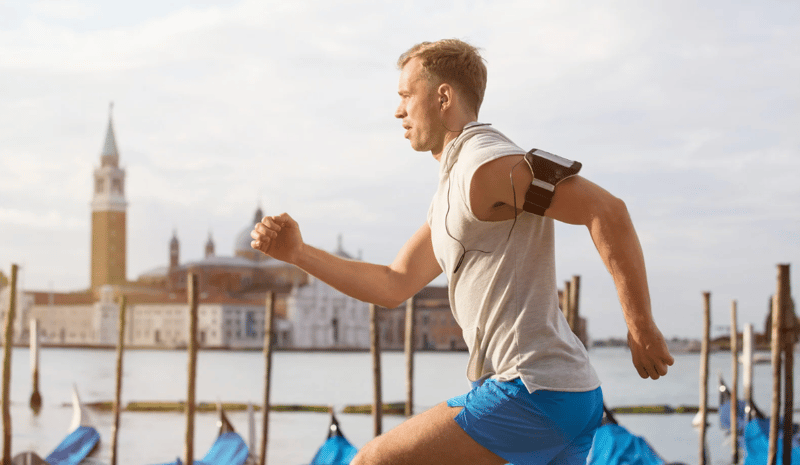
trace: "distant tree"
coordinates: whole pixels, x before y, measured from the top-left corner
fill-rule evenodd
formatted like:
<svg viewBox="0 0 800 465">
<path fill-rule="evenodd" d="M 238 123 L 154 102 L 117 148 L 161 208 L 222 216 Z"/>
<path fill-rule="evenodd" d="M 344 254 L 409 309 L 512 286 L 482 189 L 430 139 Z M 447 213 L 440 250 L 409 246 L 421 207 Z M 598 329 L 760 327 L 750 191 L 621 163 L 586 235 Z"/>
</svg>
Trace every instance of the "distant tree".
<svg viewBox="0 0 800 465">
<path fill-rule="evenodd" d="M 9 281 L 2 271 L 0 271 L 0 288 L 2 288 L 8 285 Z"/>
</svg>

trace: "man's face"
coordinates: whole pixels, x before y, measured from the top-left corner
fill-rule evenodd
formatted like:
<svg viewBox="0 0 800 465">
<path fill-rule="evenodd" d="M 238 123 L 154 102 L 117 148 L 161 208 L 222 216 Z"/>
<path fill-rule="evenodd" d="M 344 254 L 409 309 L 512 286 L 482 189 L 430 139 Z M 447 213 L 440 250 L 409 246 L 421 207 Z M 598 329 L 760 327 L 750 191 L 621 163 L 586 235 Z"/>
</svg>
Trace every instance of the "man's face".
<svg viewBox="0 0 800 465">
<path fill-rule="evenodd" d="M 414 57 L 402 69 L 399 82 L 398 91 L 401 100 L 395 114 L 397 118 L 402 120 L 403 127 L 406 129 L 405 136 L 410 142 L 413 149 L 417 151 L 432 151 L 435 155 L 441 153 L 445 134 L 445 130 L 438 117 L 439 103 L 435 86 L 431 85 L 426 77 L 419 59 Z"/>
</svg>

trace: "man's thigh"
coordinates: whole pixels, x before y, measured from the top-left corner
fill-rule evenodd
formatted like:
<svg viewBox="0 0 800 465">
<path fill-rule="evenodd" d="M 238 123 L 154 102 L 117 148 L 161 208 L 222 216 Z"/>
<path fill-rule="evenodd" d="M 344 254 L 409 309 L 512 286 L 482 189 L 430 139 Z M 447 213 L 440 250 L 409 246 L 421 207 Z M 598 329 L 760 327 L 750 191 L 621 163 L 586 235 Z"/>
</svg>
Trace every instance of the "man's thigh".
<svg viewBox="0 0 800 465">
<path fill-rule="evenodd" d="M 448 407 L 446 403 L 442 403 L 431 409 L 409 419 L 390 431 L 374 439 L 364 446 L 350 465 L 408 464 L 421 465 L 425 464 L 438 465 L 503 465 L 505 461 L 473 440 L 453 419 L 460 411 L 462 407 Z"/>
</svg>

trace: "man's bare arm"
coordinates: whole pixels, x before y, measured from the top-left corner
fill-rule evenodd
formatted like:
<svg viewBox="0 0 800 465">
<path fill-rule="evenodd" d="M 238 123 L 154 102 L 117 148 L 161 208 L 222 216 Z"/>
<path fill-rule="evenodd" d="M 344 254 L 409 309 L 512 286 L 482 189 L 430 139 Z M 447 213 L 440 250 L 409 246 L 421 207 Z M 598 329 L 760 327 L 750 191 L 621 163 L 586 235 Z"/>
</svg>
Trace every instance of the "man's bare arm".
<svg viewBox="0 0 800 465">
<path fill-rule="evenodd" d="M 411 237 L 401 249 L 392 264 L 387 266 L 345 259 L 303 243 L 298 224 L 286 213 L 278 216 L 264 218 L 251 233 L 253 248 L 282 261 L 293 264 L 345 294 L 360 300 L 373 303 L 388 308 L 394 308 L 415 294 L 442 272 L 434 256 L 429 226 L 425 224 Z"/>
<path fill-rule="evenodd" d="M 628 329 L 628 338 L 634 364 L 641 377 L 657 379 L 667 373 L 667 367 L 674 362 L 664 340 L 653 319 L 643 253 L 635 230 L 624 202 L 595 184 L 579 176 L 573 176 L 558 184 L 552 202 L 545 215 L 559 221 L 587 227 L 600 256 L 613 278 Z M 519 211 L 524 202 L 524 197 L 533 176 L 520 155 L 500 158 L 480 167 L 473 177 L 470 195 L 474 214 L 491 217 L 492 206 L 500 202 L 512 211 L 515 204 Z M 476 212 L 476 207 L 485 209 Z"/>
<path fill-rule="evenodd" d="M 593 183 L 579 176 L 575 176 L 564 181 L 557 186 L 551 206 L 544 215 L 571 224 L 582 224 L 586 226 L 601 257 L 615 283 L 619 299 L 628 329 L 628 340 L 634 365 L 642 378 L 657 379 L 667 373 L 667 369 L 674 361 L 653 318 L 643 252 L 625 203 Z"/>
</svg>

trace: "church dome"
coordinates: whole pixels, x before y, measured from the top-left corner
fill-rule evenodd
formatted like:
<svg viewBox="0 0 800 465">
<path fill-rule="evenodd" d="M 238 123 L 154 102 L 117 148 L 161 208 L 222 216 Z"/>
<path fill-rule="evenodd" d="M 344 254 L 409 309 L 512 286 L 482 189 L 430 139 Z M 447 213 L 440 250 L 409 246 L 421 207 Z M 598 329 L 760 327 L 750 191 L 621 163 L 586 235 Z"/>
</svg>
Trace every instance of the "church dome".
<svg viewBox="0 0 800 465">
<path fill-rule="evenodd" d="M 251 245 L 252 239 L 250 235 L 254 225 L 262 220 L 264 215 L 260 207 L 258 207 L 254 216 L 253 222 L 239 232 L 236 237 L 234 245 L 234 255 L 247 258 L 254 260 L 258 260 L 267 257 L 260 252 L 252 249 Z"/>
</svg>

